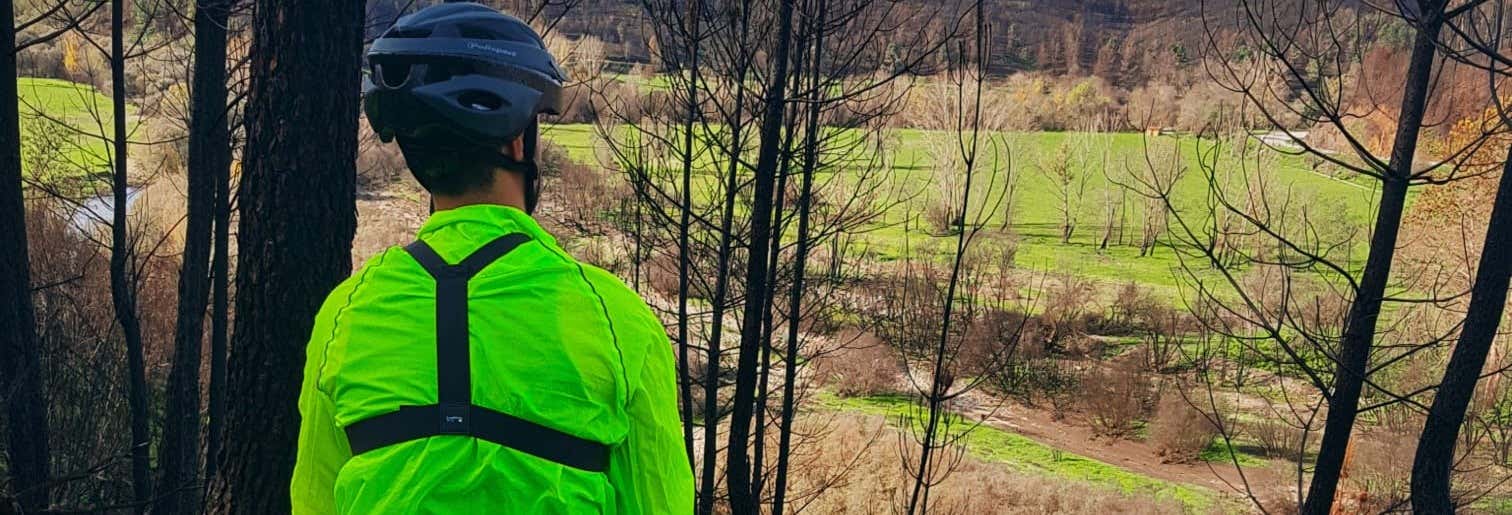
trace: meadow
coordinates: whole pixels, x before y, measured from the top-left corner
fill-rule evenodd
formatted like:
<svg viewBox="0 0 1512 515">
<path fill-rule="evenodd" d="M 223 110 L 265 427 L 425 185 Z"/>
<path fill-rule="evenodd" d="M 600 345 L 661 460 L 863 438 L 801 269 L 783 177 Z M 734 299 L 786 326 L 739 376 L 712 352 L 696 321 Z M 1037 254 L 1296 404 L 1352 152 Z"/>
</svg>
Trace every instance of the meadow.
<svg viewBox="0 0 1512 515">
<path fill-rule="evenodd" d="M 1363 250 L 1363 233 L 1373 212 L 1374 191 L 1366 184 L 1338 179 L 1313 169 L 1300 157 L 1260 147 L 1252 140 L 1242 164 L 1227 144 L 1186 136 L 1147 136 L 1141 133 L 1008 132 L 984 134 L 984 139 L 1001 142 L 999 155 L 980 158 L 984 167 L 998 162 L 1000 187 L 1010 173 L 1017 185 L 1007 207 L 987 217 L 985 227 L 1002 229 L 1004 218 L 1010 216 L 1007 233 L 1016 244 L 1015 267 L 1082 276 L 1105 282 L 1134 281 L 1153 288 L 1157 295 L 1175 301 L 1179 296 L 1181 262 L 1171 248 L 1161 245 L 1142 257 L 1136 242 L 1141 226 L 1145 199 L 1118 184 L 1131 184 L 1129 173 L 1147 173 L 1145 157 L 1177 147 L 1186 170 L 1173 189 L 1173 202 L 1190 225 L 1208 223 L 1209 173 L 1220 181 L 1229 181 L 1229 196 L 1240 198 L 1246 175 L 1266 177 L 1273 199 L 1285 199 L 1296 209 L 1306 209 L 1311 220 L 1340 237 L 1354 235 L 1350 250 Z M 867 228 L 858 242 L 864 253 L 883 262 L 907 256 L 945 256 L 953 249 L 954 239 L 948 232 L 932 231 L 922 219 L 928 202 L 938 201 L 940 188 L 932 182 L 937 158 L 931 146 L 954 135 L 923 129 L 894 129 L 886 138 L 890 179 L 902 181 L 897 190 L 912 197 L 908 202 L 890 205 L 881 220 Z M 1084 185 L 1076 208 L 1078 226 L 1069 242 L 1062 242 L 1059 192 L 1049 176 L 1039 171 L 1065 144 L 1077 149 L 1093 145 L 1106 149 L 1106 159 L 1086 160 Z M 547 125 L 542 137 L 562 147 L 573 160 L 604 167 L 607 156 L 597 128 L 590 124 Z M 1124 244 L 1100 245 L 1108 205 L 1121 205 Z M 711 188 L 713 177 L 706 171 L 694 180 L 695 188 Z M 1364 252 L 1353 252 L 1343 260 L 1358 263 Z M 978 193 L 972 202 L 980 206 L 989 194 Z"/>
<path fill-rule="evenodd" d="M 21 147 L 23 168 L 30 178 L 52 182 L 65 182 L 88 176 L 108 175 L 110 164 L 110 145 L 108 141 L 113 121 L 110 98 L 89 85 L 56 79 L 18 78 L 18 96 L 20 123 L 23 134 Z M 128 104 L 129 131 L 135 128 L 136 106 Z"/>
</svg>

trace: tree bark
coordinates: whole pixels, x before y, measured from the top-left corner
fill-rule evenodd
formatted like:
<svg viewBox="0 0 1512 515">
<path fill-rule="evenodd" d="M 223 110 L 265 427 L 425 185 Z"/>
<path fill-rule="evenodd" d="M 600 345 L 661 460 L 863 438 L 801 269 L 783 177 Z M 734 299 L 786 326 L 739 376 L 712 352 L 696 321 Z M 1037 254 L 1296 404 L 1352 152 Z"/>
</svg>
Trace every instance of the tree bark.
<svg viewBox="0 0 1512 515">
<path fill-rule="evenodd" d="M 128 385 L 128 405 L 131 421 L 130 449 L 135 510 L 139 513 L 145 512 L 152 495 L 151 475 L 149 452 L 151 438 L 148 417 L 148 399 L 140 324 L 136 304 L 136 280 L 133 273 L 135 259 L 129 232 L 128 208 L 129 196 L 127 149 L 128 142 L 127 127 L 124 31 L 124 0 L 112 0 L 110 61 L 112 82 L 113 168 L 112 190 L 113 194 L 112 241 L 110 270 L 113 310 L 126 344 Z"/>
<path fill-rule="evenodd" d="M 225 380 L 229 314 L 229 254 L 230 188 L 229 167 L 216 169 L 215 188 L 214 249 L 212 259 L 212 286 L 213 296 L 211 342 L 208 414 L 205 478 L 207 484 L 217 476 L 225 413 Z"/>
<path fill-rule="evenodd" d="M 704 441 L 696 510 L 698 515 L 712 515 L 716 496 L 717 434 L 719 418 L 718 390 L 719 386 L 723 334 L 733 242 L 735 238 L 732 228 L 739 183 L 737 176 L 739 160 L 734 158 L 741 153 L 742 133 L 746 88 L 736 88 L 728 119 L 730 128 L 730 145 L 726 151 L 731 158 L 726 173 L 719 236 L 713 304 L 711 308 L 711 317 L 704 384 L 705 393 L 703 419 Z M 750 15 L 749 4 L 747 0 L 739 11 L 739 40 L 743 46 L 748 42 Z M 745 61 L 736 68 L 736 83 L 744 83 L 750 68 L 750 61 Z M 691 210 L 691 203 L 683 205 Z"/>
<path fill-rule="evenodd" d="M 1357 411 L 1386 286 L 1390 273 L 1420 129 L 1423 119 L 1444 6 L 1443 0 L 1430 0 L 1423 7 L 1405 82 L 1403 99 L 1388 173 L 1383 183 L 1369 253 L 1359 286 L 1349 312 L 1340 346 L 1339 361 L 1328 403 L 1329 409 L 1311 483 L 1302 511 L 1307 514 L 1327 515 L 1332 507 Z"/>
<path fill-rule="evenodd" d="M 785 509 L 787 483 L 791 452 L 792 427 L 797 408 L 795 394 L 799 354 L 799 326 L 805 282 L 806 265 L 810 244 L 810 217 L 812 205 L 813 178 L 816 166 L 818 145 L 817 136 L 821 127 L 819 116 L 823 107 L 818 103 L 826 22 L 829 3 L 820 1 L 817 7 L 817 21 L 804 21 L 811 24 L 809 30 L 813 35 L 810 51 L 809 75 L 810 97 L 804 131 L 802 177 L 798 207 L 797 246 L 794 258 L 794 269 L 788 307 L 787 344 L 785 355 L 777 463 L 773 489 L 773 515 L 782 515 Z"/>
<path fill-rule="evenodd" d="M 229 14 L 227 0 L 200 0 L 194 14 L 195 37 L 193 81 L 188 148 L 187 222 L 180 275 L 173 361 L 168 380 L 163 442 L 160 447 L 158 461 L 162 471 L 160 487 L 166 489 L 157 500 L 154 511 L 166 514 L 179 513 L 183 507 L 197 506 L 201 487 L 199 476 L 199 451 L 201 392 L 200 374 L 204 316 L 210 288 L 209 265 L 216 190 L 215 181 L 230 164 L 229 132 L 226 123 L 226 25 Z"/>
<path fill-rule="evenodd" d="M 7 432 L 7 451 L 9 480 L 23 510 L 40 511 L 49 505 L 47 419 L 44 398 L 38 339 L 35 330 L 34 308 L 31 293 L 20 150 L 19 111 L 17 97 L 14 6 L 12 0 L 0 0 L 0 99 L 7 99 L 0 103 L 0 336 L 0 402 L 4 403 Z"/>
<path fill-rule="evenodd" d="M 1509 159 L 1504 165 L 1471 294 L 1471 298 L 1458 343 L 1454 349 L 1431 407 L 1416 450 L 1411 483 L 1411 498 L 1414 512 L 1421 514 L 1449 514 L 1454 512 L 1450 491 L 1450 476 L 1460 429 L 1503 315 L 1509 282 L 1512 277 L 1512 261 L 1506 258 L 1512 251 L 1512 147 L 1508 148 Z"/>
<path fill-rule="evenodd" d="M 211 486 L 212 511 L 219 513 L 287 513 L 290 507 L 287 489 L 295 457 L 299 418 L 297 404 L 306 347 L 315 315 L 328 292 L 351 272 L 351 246 L 355 229 L 355 163 L 365 0 L 330 0 L 318 2 L 258 0 L 253 21 L 250 89 L 246 107 L 245 167 L 240 184 L 235 326 L 227 370 L 227 406 L 218 474 Z"/>
<path fill-rule="evenodd" d="M 771 57 L 775 70 L 771 76 L 759 138 L 760 143 L 751 211 L 751 230 L 746 273 L 746 293 L 738 358 L 736 382 L 727 451 L 727 471 L 732 513 L 736 515 L 753 514 L 758 511 L 757 487 L 751 481 L 752 472 L 747 451 L 750 442 L 751 422 L 756 393 L 757 361 L 762 332 L 763 311 L 766 307 L 767 264 L 762 257 L 767 255 L 771 237 L 771 217 L 780 147 L 779 133 L 782 128 L 792 23 L 793 0 L 782 0 L 779 9 L 779 26 L 776 51 Z"/>
<path fill-rule="evenodd" d="M 679 249 L 678 254 L 678 360 L 679 380 L 682 402 L 684 444 L 690 468 L 694 468 L 694 452 L 692 392 L 692 381 L 689 357 L 690 352 L 688 299 L 690 286 L 689 275 L 691 265 L 690 246 L 690 219 L 693 203 L 691 188 L 692 167 L 695 150 L 693 135 L 695 124 L 701 113 L 701 105 L 698 100 L 698 85 L 701 38 L 699 31 L 699 22 L 703 13 L 701 0 L 693 0 L 690 9 L 691 29 L 688 40 L 690 58 L 686 120 L 683 126 L 683 145 L 681 187 L 681 206 L 678 230 Z"/>
</svg>

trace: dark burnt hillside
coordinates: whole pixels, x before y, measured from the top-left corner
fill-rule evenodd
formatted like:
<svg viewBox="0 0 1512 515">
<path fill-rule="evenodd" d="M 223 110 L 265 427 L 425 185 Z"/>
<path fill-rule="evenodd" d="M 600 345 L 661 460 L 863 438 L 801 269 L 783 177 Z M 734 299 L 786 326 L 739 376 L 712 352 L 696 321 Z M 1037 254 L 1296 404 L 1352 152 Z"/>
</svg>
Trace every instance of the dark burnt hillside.
<svg viewBox="0 0 1512 515">
<path fill-rule="evenodd" d="M 996 48 L 1002 49 L 993 59 L 994 71 L 1036 70 L 1059 74 L 1096 75 L 1127 87 L 1141 83 L 1154 70 L 1168 70 L 1191 63 L 1201 50 L 1206 38 L 1201 28 L 1200 0 L 1165 1 L 1161 0 L 1077 0 L 1025 1 L 999 0 L 991 18 L 998 29 Z"/>
<path fill-rule="evenodd" d="M 1056 74 L 1097 75 L 1123 86 L 1139 85 L 1155 70 L 1168 71 L 1192 62 L 1200 51 L 1205 40 L 1200 18 L 1201 0 L 988 0 L 996 50 L 991 66 L 994 73 L 1034 70 Z M 640 0 L 584 0 L 555 27 L 570 36 L 591 35 L 606 41 L 609 58 L 630 63 L 647 62 L 649 58 Z M 369 0 L 368 5 L 376 31 L 402 6 L 428 3 L 414 0 Z M 1208 0 L 1210 10 L 1230 6 L 1235 0 Z M 491 2 L 511 11 L 511 0 Z M 922 5 L 935 0 L 905 0 Z"/>
</svg>

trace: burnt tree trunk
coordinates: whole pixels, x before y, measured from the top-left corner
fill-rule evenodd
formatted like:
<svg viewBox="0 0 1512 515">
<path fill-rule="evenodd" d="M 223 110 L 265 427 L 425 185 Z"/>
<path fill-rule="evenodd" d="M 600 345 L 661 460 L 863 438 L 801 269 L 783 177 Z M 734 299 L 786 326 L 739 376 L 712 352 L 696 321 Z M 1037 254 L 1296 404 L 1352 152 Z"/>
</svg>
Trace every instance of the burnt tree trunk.
<svg viewBox="0 0 1512 515">
<path fill-rule="evenodd" d="M 772 514 L 781 515 L 785 509 L 787 483 L 791 452 L 792 421 L 796 415 L 795 389 L 799 364 L 799 323 L 802 318 L 802 301 L 805 285 L 806 264 L 810 245 L 810 217 L 813 200 L 813 177 L 817 163 L 818 135 L 822 106 L 819 101 L 823 51 L 828 2 L 819 2 L 817 22 L 804 18 L 809 27 L 806 32 L 813 34 L 809 50 L 811 54 L 808 66 L 809 94 L 804 132 L 801 190 L 797 207 L 798 214 L 797 237 L 792 284 L 789 294 L 788 314 L 781 409 L 777 463 L 774 481 Z"/>
<path fill-rule="evenodd" d="M 162 471 L 160 486 L 164 491 L 157 500 L 154 510 L 159 513 L 179 513 L 184 507 L 197 506 L 201 485 L 199 477 L 199 451 L 201 392 L 200 370 L 204 320 L 210 288 L 209 264 L 216 189 L 215 181 L 230 164 L 229 132 L 226 123 L 226 25 L 229 14 L 227 0 L 201 0 L 194 14 L 195 42 L 188 154 L 187 217 L 183 256 L 180 270 L 174 356 L 168 380 L 163 442 L 160 447 L 158 461 Z"/>
<path fill-rule="evenodd" d="M 350 251 L 355 229 L 355 166 L 364 11 L 364 0 L 333 0 L 314 2 L 258 0 L 255 8 L 251 54 L 251 83 L 245 113 L 247 140 L 238 202 L 240 217 L 236 287 L 235 329 L 227 365 L 227 404 L 217 476 L 211 485 L 212 511 L 219 513 L 287 513 L 290 509 L 288 488 L 295 457 L 299 417 L 297 403 L 306 346 L 316 313 L 328 292 L 351 272 Z"/>
<path fill-rule="evenodd" d="M 1407 192 L 1436 52 L 1436 41 L 1442 24 L 1443 0 L 1430 0 L 1424 3 L 1405 82 L 1401 108 L 1388 171 L 1384 179 L 1367 261 L 1347 318 L 1332 388 L 1328 395 L 1328 412 L 1311 482 L 1302 512 L 1315 515 L 1328 515 L 1333 504 L 1358 408 L 1385 290 L 1390 273 Z"/>
<path fill-rule="evenodd" d="M 1504 165 L 1471 294 L 1471 298 L 1458 343 L 1454 349 L 1431 407 L 1416 450 L 1411 485 L 1413 511 L 1420 514 L 1448 514 L 1454 512 L 1450 491 L 1450 476 L 1460 429 L 1503 315 L 1512 268 L 1512 261 L 1506 258 L 1512 251 L 1512 147 L 1508 148 L 1509 159 Z"/>
<path fill-rule="evenodd" d="M 690 58 L 686 120 L 683 125 L 683 141 L 680 218 L 678 224 L 678 312 L 677 320 L 679 381 L 683 419 L 682 423 L 685 449 L 690 469 L 695 469 L 694 454 L 692 378 L 690 364 L 689 314 L 688 303 L 690 286 L 689 275 L 691 265 L 690 246 L 690 218 L 692 209 L 692 195 L 691 188 L 692 166 L 695 151 L 693 133 L 701 108 L 698 98 L 698 85 L 701 36 L 699 32 L 699 20 L 702 16 L 702 1 L 695 0 L 690 7 L 691 29 L 688 34 L 688 51 Z"/>
<path fill-rule="evenodd" d="M 721 375 L 721 360 L 724 317 L 728 304 L 727 295 L 735 235 L 732 228 L 739 185 L 737 172 L 739 159 L 731 158 L 728 166 L 720 222 L 715 281 L 704 382 L 704 408 L 703 417 L 704 441 L 695 512 L 700 515 L 712 515 L 717 492 L 716 465 L 718 423 L 720 416 L 718 392 Z M 736 88 L 729 117 L 730 133 L 728 156 L 740 155 L 746 88 Z M 739 10 L 739 40 L 743 47 L 748 41 L 750 16 L 749 10 Z M 750 61 L 744 61 L 736 68 L 736 83 L 744 83 L 751 67 Z M 685 203 L 684 208 L 691 209 L 693 205 Z"/>
<path fill-rule="evenodd" d="M 131 427 L 130 449 L 135 510 L 144 513 L 152 495 L 149 449 L 151 439 L 148 417 L 148 398 L 140 323 L 136 305 L 136 283 L 132 243 L 129 234 L 128 208 L 129 196 L 127 149 L 128 139 L 127 126 L 124 33 L 124 0 L 112 0 L 110 65 L 112 81 L 113 169 L 112 187 L 113 195 L 112 238 L 110 276 L 113 310 L 126 344 L 128 376 L 128 403 Z"/>
<path fill-rule="evenodd" d="M 22 510 L 39 511 L 49 504 L 47 422 L 43 393 L 39 349 L 31 297 L 28 248 L 22 187 L 18 103 L 12 99 L 17 98 L 15 47 L 16 41 L 13 0 L 0 0 L 0 99 L 7 99 L 0 103 L 0 344 L 0 403 L 4 404 L 7 431 L 8 471 L 11 492 L 17 494 Z"/>
<path fill-rule="evenodd" d="M 206 485 L 217 476 L 222 432 L 225 415 L 225 378 L 229 315 L 229 265 L 230 181 L 228 166 L 216 170 L 215 189 L 214 249 L 212 259 L 212 294 L 211 333 L 209 378 L 205 480 Z"/>
<path fill-rule="evenodd" d="M 768 280 L 765 260 L 770 242 L 774 192 L 779 158 L 781 154 L 779 133 L 783 125 L 793 6 L 792 0 L 782 0 L 779 9 L 779 26 L 776 49 L 771 59 L 775 66 L 766 95 L 763 119 L 759 137 L 760 144 L 755 172 L 746 278 L 746 294 L 743 312 L 736 381 L 727 451 L 727 473 L 732 514 L 740 515 L 757 513 L 759 507 L 758 486 L 752 483 L 752 471 L 747 450 L 750 444 L 751 422 L 756 395 L 758 365 L 757 361 L 762 332 L 763 311 L 768 305 L 765 294 Z"/>
</svg>

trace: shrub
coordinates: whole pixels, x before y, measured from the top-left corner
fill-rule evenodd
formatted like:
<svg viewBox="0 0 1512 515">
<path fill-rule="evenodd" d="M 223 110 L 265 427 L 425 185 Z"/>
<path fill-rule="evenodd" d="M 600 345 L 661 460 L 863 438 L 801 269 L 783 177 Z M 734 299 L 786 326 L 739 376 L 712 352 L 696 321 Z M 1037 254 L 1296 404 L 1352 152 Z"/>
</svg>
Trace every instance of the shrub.
<svg viewBox="0 0 1512 515">
<path fill-rule="evenodd" d="M 1341 507 L 1352 507 L 1351 513 L 1386 513 L 1406 504 L 1408 497 L 1412 460 L 1406 458 L 1414 455 L 1417 439 L 1415 434 L 1391 432 L 1373 434 L 1367 432 L 1356 435 L 1351 457 L 1346 457 L 1345 473 L 1348 480 L 1340 487 L 1340 497 L 1347 500 L 1340 503 Z M 1461 485 L 1467 482 L 1468 470 L 1456 477 Z"/>
<path fill-rule="evenodd" d="M 1143 372 L 1113 368 L 1091 372 L 1083 383 L 1082 394 L 1083 406 L 1087 411 L 1091 427 L 1098 435 L 1116 438 L 1126 438 L 1132 436 L 1138 423 L 1147 413 L 1150 400 L 1150 382 Z"/>
<path fill-rule="evenodd" d="M 843 297 L 835 295 L 835 289 L 822 285 L 810 283 L 804 287 L 802 302 L 800 308 L 800 330 L 811 334 L 834 335 L 854 322 L 854 312 Z M 790 298 L 790 292 L 782 292 L 780 299 Z M 786 314 L 787 308 L 784 300 L 779 308 Z"/>
<path fill-rule="evenodd" d="M 675 253 L 653 252 L 650 258 L 644 265 L 645 280 L 652 290 L 671 299 L 676 299 L 680 293 L 679 258 Z M 696 291 L 692 289 L 693 284 L 690 284 L 689 296 L 695 295 Z"/>
<path fill-rule="evenodd" d="M 897 392 L 896 386 L 901 370 L 901 360 L 897 353 L 872 334 L 844 331 L 836 338 L 840 343 L 817 358 L 814 363 L 815 375 L 842 397 L 863 396 Z"/>
<path fill-rule="evenodd" d="M 1024 404 L 1033 406 L 1042 402 L 1050 404 L 1052 410 L 1052 419 L 1061 420 L 1073 405 L 1079 388 L 1080 376 L 1075 369 L 1058 360 L 1042 358 L 1025 358 L 1010 360 L 990 375 L 989 379 L 998 391 L 1015 399 Z"/>
<path fill-rule="evenodd" d="M 573 257 L 581 261 L 598 267 L 622 277 L 630 277 L 632 273 L 629 269 L 633 266 L 629 255 L 625 254 L 625 249 L 615 244 L 613 240 L 607 237 L 595 237 L 591 238 L 579 238 L 574 240 L 566 246 Z M 643 265 L 643 273 L 651 267 Z M 677 294 L 674 283 L 673 295 Z M 648 279 L 649 275 L 641 279 Z"/>
<path fill-rule="evenodd" d="M 559 201 L 559 209 L 566 214 L 562 223 L 575 226 L 583 232 L 602 233 L 589 227 L 609 217 L 618 209 L 629 196 L 626 185 L 594 167 L 570 159 L 564 150 L 554 144 L 543 144 L 538 162 L 543 177 L 549 182 L 543 189 Z"/>
<path fill-rule="evenodd" d="M 980 313 L 968 320 L 962 320 L 968 323 L 963 339 L 955 360 L 959 374 L 969 376 L 976 376 L 987 373 L 998 365 L 1020 356 L 1019 344 L 1024 340 L 1023 333 L 1028 319 L 1023 314 L 999 309 L 984 308 Z"/>
<path fill-rule="evenodd" d="M 1143 322 L 1148 320 L 1148 314 L 1161 306 L 1151 293 L 1150 289 L 1141 287 L 1137 282 L 1131 280 L 1121 285 L 1115 295 L 1113 302 L 1109 307 L 1106 317 L 1097 320 L 1093 328 L 1100 334 L 1111 335 L 1122 335 L 1131 334 L 1138 330 Z"/>
<path fill-rule="evenodd" d="M 1247 424 L 1246 432 L 1259 443 L 1261 451 L 1268 457 L 1281 458 L 1296 461 L 1301 457 L 1303 432 L 1301 428 L 1276 417 L 1261 417 L 1260 419 Z"/>
<path fill-rule="evenodd" d="M 29 205 L 26 215 L 32 282 L 39 287 L 33 294 L 47 416 L 54 428 L 68 428 L 48 434 L 53 469 L 63 471 L 90 470 L 128 453 L 128 440 L 122 437 L 129 429 L 124 343 L 113 312 L 108 267 L 108 251 L 95 241 L 101 234 L 87 235 L 69 221 L 72 205 L 44 201 Z M 133 213 L 131 226 L 136 235 L 137 303 L 148 388 L 160 390 L 168 372 L 176 313 L 178 264 L 176 259 L 153 255 L 153 246 L 162 236 L 162 230 L 147 223 L 152 218 Z M 53 491 L 53 500 L 61 505 L 104 505 L 131 499 L 128 467 L 112 466 L 61 480 Z"/>
<path fill-rule="evenodd" d="M 1197 460 L 1218 434 L 1217 429 L 1205 414 L 1176 392 L 1167 390 L 1161 397 L 1151 429 L 1151 438 L 1164 463 L 1187 463 Z"/>
<path fill-rule="evenodd" d="M 952 235 L 960 232 L 965 222 L 965 213 L 956 206 L 954 201 L 947 200 L 939 200 L 930 203 L 926 210 L 925 217 L 934 235 Z"/>
<path fill-rule="evenodd" d="M 1140 353 L 1145 370 L 1155 373 L 1168 373 L 1178 367 L 1182 350 L 1181 345 L 1185 335 L 1182 325 L 1183 315 L 1175 309 L 1163 306 L 1155 306 L 1142 316 L 1146 318 L 1141 334 Z"/>
<path fill-rule="evenodd" d="M 1068 336 L 1080 334 L 1085 331 L 1087 314 L 1094 291 L 1093 285 L 1089 279 L 1075 274 L 1060 274 L 1051 284 L 1044 294 L 1044 310 L 1040 318 L 1042 327 L 1041 335 L 1048 350 L 1064 350 L 1064 341 Z"/>
</svg>

